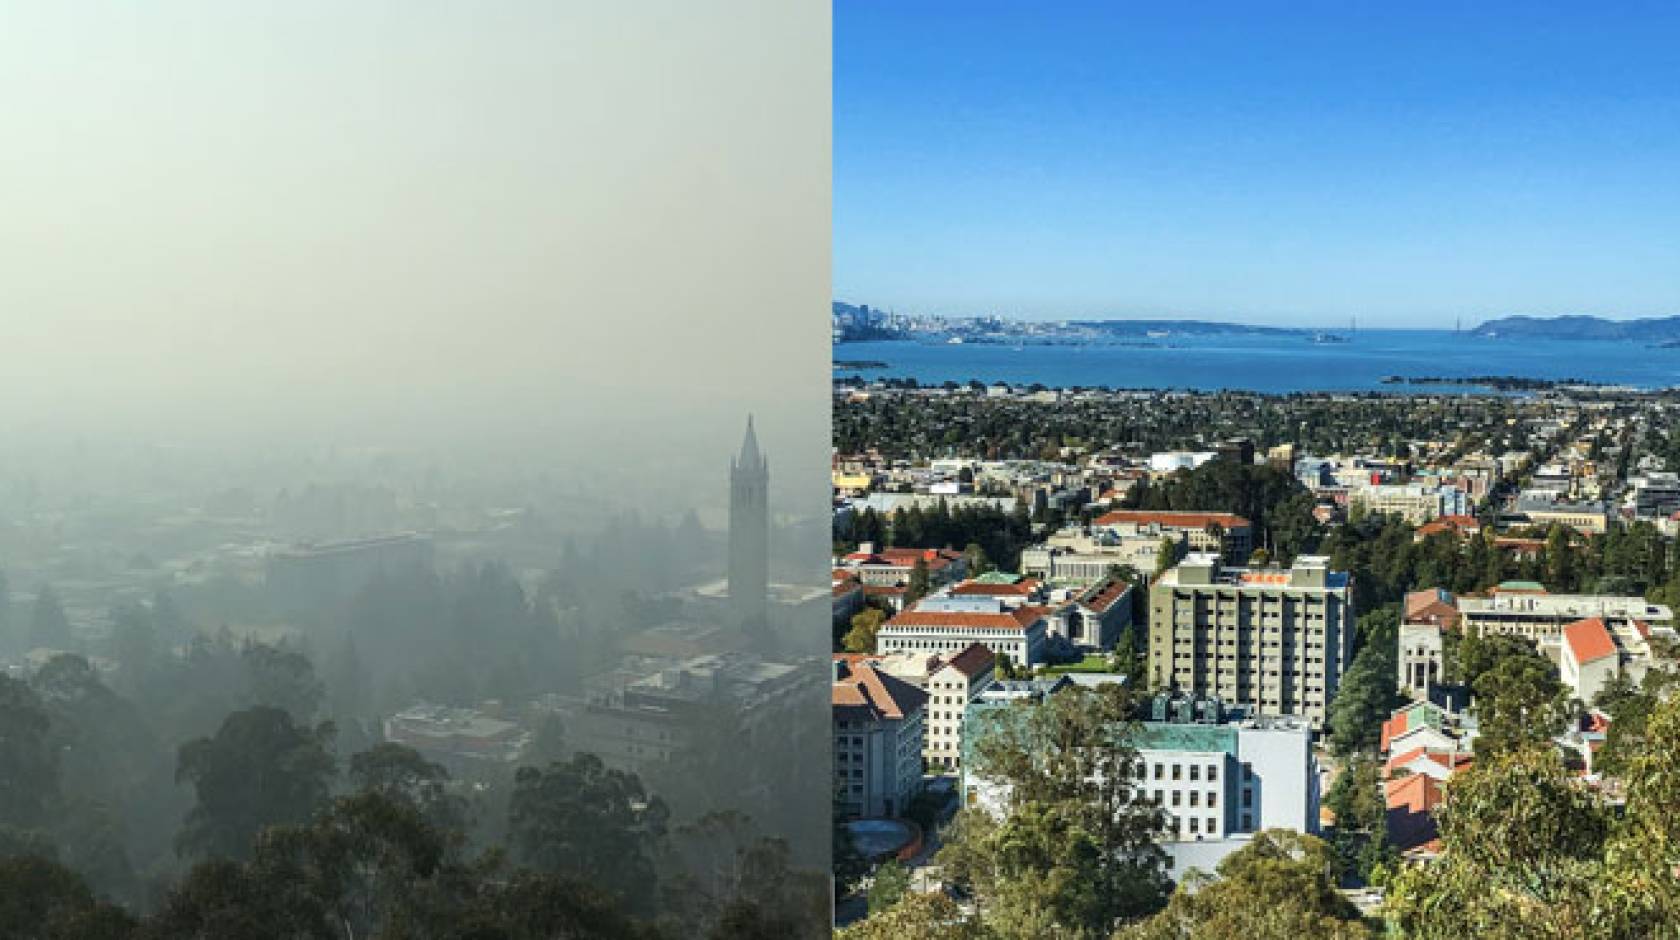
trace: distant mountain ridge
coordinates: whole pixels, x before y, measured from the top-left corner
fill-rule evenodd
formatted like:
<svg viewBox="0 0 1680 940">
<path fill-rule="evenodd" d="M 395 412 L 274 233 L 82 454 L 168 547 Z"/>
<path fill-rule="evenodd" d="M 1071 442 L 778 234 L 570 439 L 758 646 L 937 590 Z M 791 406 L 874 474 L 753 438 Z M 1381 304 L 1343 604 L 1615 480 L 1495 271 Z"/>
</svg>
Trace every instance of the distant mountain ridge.
<svg viewBox="0 0 1680 940">
<path fill-rule="evenodd" d="M 1659 342 L 1680 339 L 1680 316 L 1655 317 L 1625 320 L 1614 320 L 1588 315 L 1568 315 L 1549 317 L 1515 315 L 1487 321 L 1472 329 L 1471 335 L 1490 338 L 1522 338 Z"/>
</svg>

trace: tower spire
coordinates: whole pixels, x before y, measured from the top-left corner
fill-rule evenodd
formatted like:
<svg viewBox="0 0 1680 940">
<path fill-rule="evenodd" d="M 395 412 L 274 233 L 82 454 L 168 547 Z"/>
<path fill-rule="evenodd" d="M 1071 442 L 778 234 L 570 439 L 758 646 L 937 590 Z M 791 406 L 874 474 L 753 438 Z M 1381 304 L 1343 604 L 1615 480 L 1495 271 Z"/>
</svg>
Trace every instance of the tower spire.
<svg viewBox="0 0 1680 940">
<path fill-rule="evenodd" d="M 739 454 L 732 462 L 730 470 L 730 508 L 728 594 L 737 624 L 751 628 L 762 626 L 766 621 L 768 593 L 768 548 L 769 520 L 767 499 L 768 475 L 767 463 L 757 441 L 753 418 L 750 414 Z"/>
</svg>

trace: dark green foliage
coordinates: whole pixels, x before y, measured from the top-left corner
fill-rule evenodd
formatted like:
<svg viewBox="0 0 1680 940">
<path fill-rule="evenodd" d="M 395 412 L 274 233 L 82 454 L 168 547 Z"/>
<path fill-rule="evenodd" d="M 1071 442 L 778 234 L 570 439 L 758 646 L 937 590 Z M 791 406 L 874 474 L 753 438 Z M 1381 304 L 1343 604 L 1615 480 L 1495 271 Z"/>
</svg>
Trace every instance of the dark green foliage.
<svg viewBox="0 0 1680 940">
<path fill-rule="evenodd" d="M 176 841 L 181 854 L 245 858 L 257 833 L 266 826 L 304 822 L 324 802 L 335 765 L 328 746 L 334 733 L 330 722 L 313 728 L 296 725 L 287 711 L 268 706 L 259 706 L 230 714 L 213 737 L 192 740 L 179 749 L 177 779 L 192 784 L 198 797 Z"/>
<path fill-rule="evenodd" d="M 1137 759 L 1130 693 L 1112 684 L 1096 690 L 1070 689 L 1047 698 L 1042 705 L 1022 704 L 998 713 L 974 744 L 976 770 L 1009 786 L 1005 821 L 993 824 L 980 810 L 964 810 L 949 829 L 938 859 L 951 878 L 981 896 L 984 919 L 1006 935 L 1044 935 L 1045 930 L 1061 930 L 1072 936 L 1102 935 L 1118 919 L 1140 916 L 1157 908 L 1165 897 L 1164 857 L 1156 842 L 1163 818 L 1159 809 L 1136 799 L 1132 785 Z"/>
<path fill-rule="evenodd" d="M 58 796 L 58 753 L 51 740 L 51 719 L 39 695 L 25 683 L 0 673 L 0 825 L 25 829 L 36 828 L 46 823 L 46 811 Z"/>
<path fill-rule="evenodd" d="M 1018 570 L 1021 549 L 1033 541 L 1030 521 L 1023 503 L 1010 513 L 992 506 L 961 506 L 953 509 L 945 500 L 939 500 L 933 507 L 924 510 L 920 506 L 897 510 L 888 518 L 867 508 L 854 519 L 843 545 L 848 549 L 864 542 L 873 542 L 877 547 L 928 548 L 963 548 L 966 554 L 1007 571 Z"/>
<path fill-rule="evenodd" d="M 13 940 L 120 940 L 134 936 L 135 924 L 132 918 L 120 909 L 96 901 L 92 893 L 77 875 L 66 867 L 39 855 L 0 857 L 0 936 Z"/>
<path fill-rule="evenodd" d="M 909 890 L 910 880 L 910 873 L 903 865 L 895 860 L 888 860 L 877 867 L 874 873 L 868 896 L 868 910 L 871 915 L 878 914 L 896 905 Z"/>
<path fill-rule="evenodd" d="M 451 831 L 464 828 L 466 820 L 466 800 L 450 791 L 450 775 L 443 766 L 427 760 L 413 749 L 400 744 L 385 742 L 352 756 L 349 765 L 349 778 L 355 791 L 377 794 L 394 802 L 414 808 L 432 825 L 442 830 Z"/>
<path fill-rule="evenodd" d="M 1336 860 L 1330 847 L 1314 837 L 1287 830 L 1265 830 L 1256 834 L 1250 843 L 1218 864 L 1217 879 L 1191 879 L 1174 892 L 1167 908 L 1146 921 L 1118 932 L 1114 940 L 1224 940 L 1238 937 L 1253 940 L 1295 940 L 1302 937 L 1347 940 L 1376 937 L 1376 933 L 1364 923 L 1356 908 L 1336 890 Z"/>
<path fill-rule="evenodd" d="M 1542 745 L 1563 731 L 1572 712 L 1566 691 L 1557 677 L 1557 670 L 1543 655 L 1521 641 L 1496 647 L 1484 640 L 1477 651 L 1478 663 L 1483 649 L 1494 648 L 1496 655 L 1486 667 L 1472 670 L 1473 707 L 1478 720 L 1479 732 L 1474 748 L 1478 759 L 1488 758 L 1534 745 Z"/>
<path fill-rule="evenodd" d="M 1336 818 L 1331 840 L 1340 873 L 1357 882 L 1367 881 L 1378 865 L 1391 863 L 1397 854 L 1387 841 L 1386 804 L 1380 766 L 1374 756 L 1358 752 L 1343 765 L 1324 801 Z"/>
<path fill-rule="evenodd" d="M 1227 460 L 1213 460 L 1191 470 L 1181 470 L 1162 483 L 1136 486 L 1126 495 L 1126 508 L 1153 510 L 1204 511 L 1231 512 L 1248 519 L 1253 526 L 1255 547 L 1270 549 L 1274 560 L 1286 564 L 1297 554 L 1317 545 L 1320 527 L 1311 514 L 1315 499 L 1288 471 L 1269 465 L 1240 464 Z"/>
<path fill-rule="evenodd" d="M 1399 610 L 1391 605 L 1361 616 L 1358 623 L 1360 646 L 1328 709 L 1329 742 L 1336 753 L 1343 756 L 1358 752 L 1374 753 L 1379 744 L 1382 724 L 1403 700 L 1396 687 Z"/>
<path fill-rule="evenodd" d="M 568 761 L 553 763 L 544 768 L 521 767 L 516 774 L 508 813 L 508 844 L 516 860 L 537 870 L 585 877 L 608 892 L 635 904 L 645 904 L 655 893 L 653 857 L 657 843 L 664 836 L 668 814 L 663 800 L 646 793 L 635 775 L 607 768 L 592 754 L 579 754 Z"/>
</svg>

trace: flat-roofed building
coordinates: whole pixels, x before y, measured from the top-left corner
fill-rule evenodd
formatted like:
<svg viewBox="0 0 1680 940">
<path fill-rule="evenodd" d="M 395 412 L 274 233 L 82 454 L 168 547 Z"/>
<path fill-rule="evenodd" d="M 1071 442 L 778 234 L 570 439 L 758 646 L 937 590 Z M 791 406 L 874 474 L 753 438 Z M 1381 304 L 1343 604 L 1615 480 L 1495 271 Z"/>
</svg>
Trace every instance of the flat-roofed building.
<svg viewBox="0 0 1680 940">
<path fill-rule="evenodd" d="M 1457 605 L 1463 628 L 1481 635 L 1504 634 L 1520 636 L 1541 643 L 1556 644 L 1565 627 L 1577 621 L 1589 618 L 1601 618 L 1610 629 L 1637 621 L 1651 628 L 1672 628 L 1673 616 L 1670 608 L 1636 596 L 1550 594 L 1540 590 L 1508 589 L 1503 585 L 1484 597 L 1459 596 Z"/>
<path fill-rule="evenodd" d="M 1227 710 L 1218 701 L 1193 701 L 1183 695 L 1161 707 L 1159 694 L 1151 714 L 1136 724 L 1137 759 L 1131 766 L 1131 800 L 1159 806 L 1167 821 L 1160 843 L 1176 876 L 1195 866 L 1209 871 L 1223 858 L 1245 846 L 1255 832 L 1271 827 L 1315 834 L 1319 829 L 1320 773 L 1312 748 L 1312 728 L 1300 718 L 1252 718 L 1246 709 Z M 1007 810 L 1011 793 L 1009 786 L 988 776 L 973 758 L 972 750 L 1000 724 L 1027 720 L 1035 698 L 1020 701 L 981 701 L 970 707 L 964 745 L 972 752 L 963 766 L 962 787 L 965 804 L 999 816 Z"/>
<path fill-rule="evenodd" d="M 1526 517 L 1531 524 L 1539 526 L 1563 525 L 1585 534 L 1604 534 L 1608 528 L 1610 514 L 1607 505 L 1599 502 L 1574 502 L 1558 499 L 1525 497 L 1519 500 L 1515 507 L 1516 512 Z"/>
<path fill-rule="evenodd" d="M 317 609 L 330 606 L 353 596 L 378 576 L 415 568 L 429 569 L 433 563 L 433 545 L 429 536 L 413 533 L 401 533 L 386 536 L 300 545 L 276 552 L 267 559 L 267 584 L 274 597 L 287 607 Z"/>
<path fill-rule="evenodd" d="M 1231 513 L 1140 510 L 1120 510 L 1107 513 L 1097 518 L 1092 525 L 1093 533 L 1104 530 L 1121 537 L 1143 534 L 1183 538 L 1191 550 L 1197 552 L 1218 552 L 1229 562 L 1239 564 L 1247 560 L 1254 544 L 1252 525 L 1248 519 Z"/>
<path fill-rule="evenodd" d="M 1418 484 L 1382 484 L 1355 488 L 1350 491 L 1350 504 L 1366 512 L 1398 515 L 1411 525 L 1422 525 L 1442 516 L 1461 515 L 1468 509 L 1466 494 L 1457 488 Z"/>
<path fill-rule="evenodd" d="M 1257 715 L 1301 715 L 1319 727 L 1351 658 L 1355 621 L 1350 575 L 1330 569 L 1324 556 L 1299 556 L 1289 570 L 1224 567 L 1217 555 L 1197 552 L 1161 576 L 1152 587 L 1148 663 L 1153 688 L 1171 687 L 1253 708 Z"/>
</svg>

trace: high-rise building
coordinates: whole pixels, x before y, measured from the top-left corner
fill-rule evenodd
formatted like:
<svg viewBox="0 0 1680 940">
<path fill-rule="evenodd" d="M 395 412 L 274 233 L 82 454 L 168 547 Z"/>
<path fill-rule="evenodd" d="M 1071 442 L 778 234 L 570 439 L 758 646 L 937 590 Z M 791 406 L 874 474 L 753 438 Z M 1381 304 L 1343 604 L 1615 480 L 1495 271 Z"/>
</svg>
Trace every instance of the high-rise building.
<svg viewBox="0 0 1680 940">
<path fill-rule="evenodd" d="M 728 597 L 736 622 L 746 626 L 760 626 L 766 621 L 768 602 L 768 542 L 769 536 L 768 485 L 769 477 L 767 461 L 759 448 L 751 416 L 749 416 L 740 454 L 731 462 L 730 477 L 731 488 L 730 505 L 728 574 Z"/>
<path fill-rule="evenodd" d="M 1257 715 L 1300 715 L 1319 727 L 1352 655 L 1355 619 L 1349 573 L 1329 570 L 1326 557 L 1300 555 L 1288 571 L 1223 567 L 1218 554 L 1194 553 L 1158 579 L 1152 589 L 1148 668 L 1155 688 L 1171 688 L 1199 695 L 1214 695 L 1231 704 L 1251 706 Z"/>
</svg>

